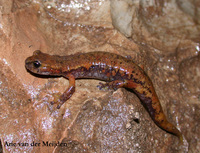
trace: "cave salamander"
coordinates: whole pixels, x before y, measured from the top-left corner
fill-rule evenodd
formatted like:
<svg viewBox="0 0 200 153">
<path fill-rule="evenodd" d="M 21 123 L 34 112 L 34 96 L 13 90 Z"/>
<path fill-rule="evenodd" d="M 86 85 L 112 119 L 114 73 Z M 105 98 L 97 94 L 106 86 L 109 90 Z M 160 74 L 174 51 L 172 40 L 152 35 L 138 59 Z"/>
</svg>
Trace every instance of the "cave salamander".
<svg viewBox="0 0 200 153">
<path fill-rule="evenodd" d="M 100 88 L 104 88 L 106 87 L 114 89 L 123 88 L 127 88 L 133 91 L 139 98 L 147 110 L 156 125 L 168 132 L 173 134 L 180 138 L 181 142 L 183 138 L 181 132 L 171 123 L 167 119 L 163 111 L 157 95 L 154 89 L 152 82 L 141 67 L 140 67 L 131 60 L 122 56 L 113 53 L 96 51 L 96 52 L 83 53 L 79 53 L 72 55 L 66 56 L 50 55 L 42 52 L 36 49 L 31 57 L 28 57 L 25 61 L 25 66 L 27 70 L 33 73 L 41 75 L 54 76 L 58 76 L 66 78 L 69 80 L 69 86 L 66 90 L 60 97 L 57 101 L 51 103 L 53 104 L 57 103 L 57 108 L 59 109 L 63 103 L 71 97 L 75 91 L 75 79 L 82 78 L 90 78 L 102 80 L 107 82 L 104 84 L 100 84 Z"/>
</svg>

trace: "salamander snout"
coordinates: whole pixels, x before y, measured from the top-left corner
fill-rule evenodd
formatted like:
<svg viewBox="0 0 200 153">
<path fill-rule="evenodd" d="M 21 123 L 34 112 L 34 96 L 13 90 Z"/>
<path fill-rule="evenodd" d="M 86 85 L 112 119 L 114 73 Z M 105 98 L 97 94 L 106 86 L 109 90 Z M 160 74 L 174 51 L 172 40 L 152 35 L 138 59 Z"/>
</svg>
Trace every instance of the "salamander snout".
<svg viewBox="0 0 200 153">
<path fill-rule="evenodd" d="M 25 60 L 25 67 L 29 72 L 41 75 L 51 75 L 53 72 L 52 73 L 53 69 L 48 63 L 46 59 L 49 59 L 46 57 L 42 57 L 41 55 L 41 57 L 34 55 L 29 57 Z"/>
</svg>

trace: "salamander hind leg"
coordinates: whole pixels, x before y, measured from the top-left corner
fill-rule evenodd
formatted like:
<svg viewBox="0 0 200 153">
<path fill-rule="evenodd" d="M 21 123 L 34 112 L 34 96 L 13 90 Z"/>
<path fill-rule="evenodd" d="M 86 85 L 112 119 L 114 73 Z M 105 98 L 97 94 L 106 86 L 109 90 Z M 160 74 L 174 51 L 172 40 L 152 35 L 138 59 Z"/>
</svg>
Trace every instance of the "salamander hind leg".
<svg viewBox="0 0 200 153">
<path fill-rule="evenodd" d="M 66 77 L 69 79 L 69 86 L 65 91 L 57 100 L 57 98 L 53 99 L 55 100 L 51 102 L 52 106 L 54 104 L 57 104 L 57 109 L 59 109 L 69 98 L 70 100 L 70 98 L 73 94 L 75 91 L 75 80 L 74 76 L 71 75 Z"/>
<path fill-rule="evenodd" d="M 104 89 L 110 89 L 113 90 L 111 89 L 118 90 L 116 89 L 121 88 L 125 86 L 126 85 L 126 81 L 122 80 L 117 80 L 109 82 L 105 83 L 101 83 L 101 81 L 97 87 L 101 90 Z"/>
</svg>

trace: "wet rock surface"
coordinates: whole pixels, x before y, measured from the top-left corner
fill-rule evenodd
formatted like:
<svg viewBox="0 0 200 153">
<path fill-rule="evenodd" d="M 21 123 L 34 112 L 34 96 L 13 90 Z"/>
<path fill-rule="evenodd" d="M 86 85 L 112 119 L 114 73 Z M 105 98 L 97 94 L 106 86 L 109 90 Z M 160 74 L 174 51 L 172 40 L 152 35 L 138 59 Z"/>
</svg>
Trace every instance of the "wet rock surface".
<svg viewBox="0 0 200 153">
<path fill-rule="evenodd" d="M 116 1 L 100 0 L 76 1 L 60 0 L 56 1 L 24 0 L 9 1 L 1 0 L 0 5 L 0 104 L 1 124 L 0 128 L 1 150 L 9 152 L 126 152 L 199 152 L 200 124 L 200 69 L 199 22 L 198 1 L 147 1 Z M 76 80 L 76 93 L 59 109 L 49 103 L 68 87 L 68 81 L 63 78 L 42 78 L 34 76 L 27 72 L 24 66 L 24 62 L 27 57 L 32 55 L 33 51 L 38 49 L 50 54 L 68 55 L 80 52 L 99 51 L 107 51 L 126 56 L 131 56 L 136 63 L 142 66 L 152 80 L 164 111 L 167 117 L 183 134 L 185 139 L 183 145 L 180 144 L 178 138 L 164 131 L 156 126 L 135 94 L 125 89 L 119 89 L 115 91 L 102 91 L 96 87 L 99 81 L 90 79 Z"/>
</svg>

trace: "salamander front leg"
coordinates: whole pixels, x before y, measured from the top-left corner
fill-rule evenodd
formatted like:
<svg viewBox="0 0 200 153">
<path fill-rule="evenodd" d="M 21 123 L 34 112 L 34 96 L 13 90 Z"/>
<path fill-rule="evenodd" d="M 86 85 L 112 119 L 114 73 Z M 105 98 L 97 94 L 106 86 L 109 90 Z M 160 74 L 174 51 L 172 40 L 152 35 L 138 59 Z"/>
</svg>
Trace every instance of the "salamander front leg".
<svg viewBox="0 0 200 153">
<path fill-rule="evenodd" d="M 75 91 L 75 79 L 73 75 L 69 75 L 65 77 L 69 79 L 69 86 L 66 90 L 59 98 L 59 99 L 52 102 L 51 101 L 52 106 L 53 104 L 57 104 L 57 109 L 59 109 L 64 103 L 66 101 L 72 96 Z"/>
<path fill-rule="evenodd" d="M 126 80 L 116 80 L 114 81 L 109 82 L 105 83 L 101 83 L 101 81 L 97 87 L 101 90 L 102 89 L 112 89 L 117 90 L 119 88 L 125 87 L 127 83 Z"/>
</svg>

